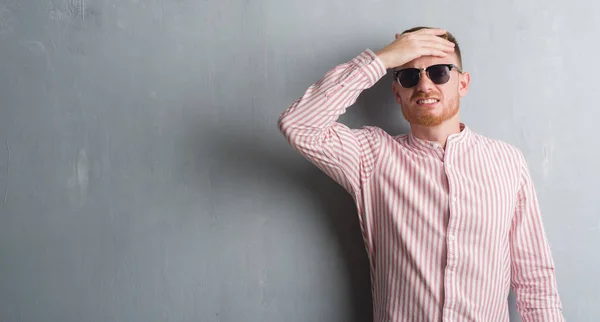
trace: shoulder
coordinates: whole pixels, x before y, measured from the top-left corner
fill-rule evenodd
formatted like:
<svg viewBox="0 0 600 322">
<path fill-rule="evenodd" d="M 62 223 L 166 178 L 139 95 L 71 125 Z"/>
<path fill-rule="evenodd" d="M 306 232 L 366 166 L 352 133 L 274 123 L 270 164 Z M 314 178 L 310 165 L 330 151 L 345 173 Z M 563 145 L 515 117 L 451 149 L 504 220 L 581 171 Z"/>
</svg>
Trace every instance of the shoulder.
<svg viewBox="0 0 600 322">
<path fill-rule="evenodd" d="M 483 149 L 490 154 L 500 158 L 507 162 L 513 163 L 520 166 L 526 164 L 525 158 L 521 149 L 516 146 L 515 145 L 499 139 L 489 137 L 476 132 L 472 132 L 473 137 L 475 142 Z"/>
</svg>

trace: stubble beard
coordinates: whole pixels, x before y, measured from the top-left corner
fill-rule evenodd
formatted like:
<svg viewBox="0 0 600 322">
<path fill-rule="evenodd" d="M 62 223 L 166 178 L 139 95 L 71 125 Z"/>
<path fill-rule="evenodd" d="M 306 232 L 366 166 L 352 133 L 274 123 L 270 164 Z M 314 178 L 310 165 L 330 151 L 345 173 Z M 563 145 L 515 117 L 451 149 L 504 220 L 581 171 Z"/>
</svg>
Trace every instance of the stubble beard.
<svg viewBox="0 0 600 322">
<path fill-rule="evenodd" d="M 444 106 L 442 113 L 438 114 L 434 114 L 430 111 L 424 110 L 419 110 L 419 108 L 413 105 L 410 110 L 404 107 L 410 104 L 402 104 L 401 107 L 402 113 L 406 120 L 411 124 L 431 127 L 433 126 L 437 126 L 450 119 L 454 117 L 458 113 L 460 104 L 458 98 L 456 98 L 448 103 L 448 105 Z"/>
</svg>

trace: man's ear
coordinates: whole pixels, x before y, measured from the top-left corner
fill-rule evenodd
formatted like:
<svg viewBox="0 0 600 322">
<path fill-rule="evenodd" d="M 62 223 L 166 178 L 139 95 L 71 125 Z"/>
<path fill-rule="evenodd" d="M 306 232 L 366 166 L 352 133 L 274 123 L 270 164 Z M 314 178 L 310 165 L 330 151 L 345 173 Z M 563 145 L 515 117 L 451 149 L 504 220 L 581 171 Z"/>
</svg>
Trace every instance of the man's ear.
<svg viewBox="0 0 600 322">
<path fill-rule="evenodd" d="M 468 72 L 464 72 L 461 74 L 459 74 L 459 86 L 458 90 L 459 94 L 460 97 L 464 97 L 467 93 L 469 88 L 470 82 L 470 75 Z"/>
<path fill-rule="evenodd" d="M 398 82 L 394 81 L 393 83 L 392 81 L 392 89 L 397 103 L 400 104 L 401 104 L 401 101 L 399 93 Z"/>
</svg>

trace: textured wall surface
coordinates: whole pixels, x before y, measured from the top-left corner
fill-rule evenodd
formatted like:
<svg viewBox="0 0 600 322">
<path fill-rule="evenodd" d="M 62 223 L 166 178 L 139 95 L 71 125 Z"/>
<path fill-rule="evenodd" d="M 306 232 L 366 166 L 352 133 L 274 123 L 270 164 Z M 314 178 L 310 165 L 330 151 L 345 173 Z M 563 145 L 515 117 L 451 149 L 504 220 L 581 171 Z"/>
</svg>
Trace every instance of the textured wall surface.
<svg viewBox="0 0 600 322">
<path fill-rule="evenodd" d="M 303 1 L 163 0 L 0 0 L 0 321 L 115 321 L 138 322 L 165 321 L 368 321 L 371 315 L 367 260 L 351 198 L 345 191 L 294 152 L 276 129 L 278 115 L 331 67 L 352 58 L 366 48 L 380 49 L 392 40 L 395 33 L 416 25 L 440 26 L 453 32 L 461 43 L 465 69 L 472 74 L 471 90 L 461 105 L 463 121 L 476 131 L 521 147 L 531 167 L 555 261 L 560 294 L 568 321 L 600 321 L 600 157 L 597 65 L 600 3 L 591 1 L 410 1 L 307 0 Z M 389 75 L 365 93 L 341 120 L 350 126 L 377 125 L 395 134 L 409 129 L 393 99 Z M 509 300 L 515 322 L 514 300 Z"/>
</svg>

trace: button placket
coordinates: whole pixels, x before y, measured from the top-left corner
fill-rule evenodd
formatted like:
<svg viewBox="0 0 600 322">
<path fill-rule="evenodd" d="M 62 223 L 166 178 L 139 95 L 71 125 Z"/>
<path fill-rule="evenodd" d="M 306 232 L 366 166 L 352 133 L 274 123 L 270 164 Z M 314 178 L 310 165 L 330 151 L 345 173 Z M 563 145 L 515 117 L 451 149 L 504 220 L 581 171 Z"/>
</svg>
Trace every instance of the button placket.
<svg viewBox="0 0 600 322">
<path fill-rule="evenodd" d="M 457 260 L 456 255 L 456 241 L 457 237 L 455 233 L 456 231 L 456 225 L 458 204 L 458 198 L 455 191 L 455 170 L 454 164 L 450 161 L 452 153 L 452 145 L 450 139 L 446 146 L 445 157 L 444 159 L 446 176 L 448 180 L 449 196 L 448 195 L 450 217 L 447 229 L 447 245 L 448 265 L 451 275 L 455 275 L 454 266 Z"/>
</svg>

